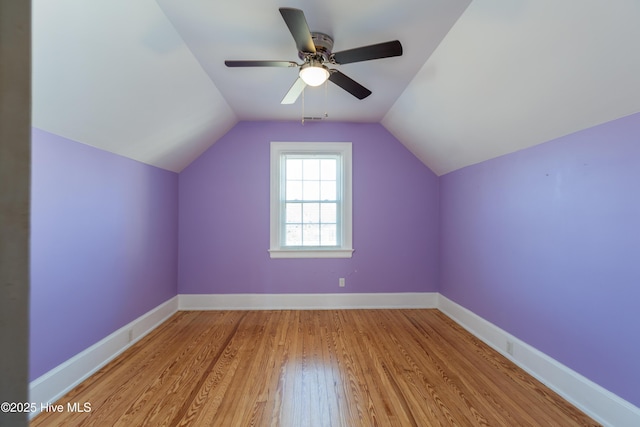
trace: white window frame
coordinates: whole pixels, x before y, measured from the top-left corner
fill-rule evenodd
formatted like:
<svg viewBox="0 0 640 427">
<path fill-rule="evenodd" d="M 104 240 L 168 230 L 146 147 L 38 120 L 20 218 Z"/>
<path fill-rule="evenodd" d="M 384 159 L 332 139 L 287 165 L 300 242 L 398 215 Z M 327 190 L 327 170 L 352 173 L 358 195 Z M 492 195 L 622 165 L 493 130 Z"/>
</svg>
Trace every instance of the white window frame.
<svg viewBox="0 0 640 427">
<path fill-rule="evenodd" d="M 269 252 L 271 258 L 351 258 L 353 253 L 352 240 L 352 144 L 348 142 L 271 142 L 270 171 L 270 247 Z M 281 173 L 282 169 L 281 160 L 284 154 L 298 154 L 309 155 L 338 154 L 342 160 L 341 164 L 342 174 L 341 200 L 342 206 L 340 220 L 342 242 L 336 247 L 298 247 L 292 248 L 284 247 L 281 243 L 281 229 L 282 225 L 281 214 Z"/>
</svg>

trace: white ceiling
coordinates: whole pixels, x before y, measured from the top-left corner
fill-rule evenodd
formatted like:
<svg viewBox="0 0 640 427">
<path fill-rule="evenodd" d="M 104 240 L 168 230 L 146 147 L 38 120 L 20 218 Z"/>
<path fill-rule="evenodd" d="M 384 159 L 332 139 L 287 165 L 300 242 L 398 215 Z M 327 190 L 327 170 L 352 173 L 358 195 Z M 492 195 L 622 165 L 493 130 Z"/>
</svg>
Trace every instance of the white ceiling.
<svg viewBox="0 0 640 427">
<path fill-rule="evenodd" d="M 277 9 L 282 6 L 303 8 L 311 30 L 324 32 L 335 38 L 334 51 L 397 39 L 403 43 L 404 56 L 339 66 L 340 70 L 374 92 L 361 102 L 333 84 L 304 91 L 304 116 L 319 116 L 326 112 L 330 121 L 380 122 L 438 175 L 640 111 L 640 2 L 633 0 L 472 0 L 328 0 L 321 2 L 290 0 L 285 4 L 271 0 L 135 0 L 33 0 L 33 123 L 34 127 L 172 171 L 180 171 L 240 120 L 301 120 L 302 100 L 286 107 L 279 102 L 296 78 L 296 68 L 226 68 L 224 59 L 298 60 L 295 44 Z"/>
</svg>

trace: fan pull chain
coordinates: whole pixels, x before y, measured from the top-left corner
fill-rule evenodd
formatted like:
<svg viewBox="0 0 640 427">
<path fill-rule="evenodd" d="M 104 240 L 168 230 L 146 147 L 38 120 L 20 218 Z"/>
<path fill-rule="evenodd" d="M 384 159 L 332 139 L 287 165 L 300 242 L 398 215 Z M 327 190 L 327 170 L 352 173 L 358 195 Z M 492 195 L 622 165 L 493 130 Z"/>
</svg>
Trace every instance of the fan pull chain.
<svg viewBox="0 0 640 427">
<path fill-rule="evenodd" d="M 328 90 L 328 80 L 326 80 L 324 84 L 325 88 L 324 111 L 324 117 L 322 118 L 328 118 L 327 106 Z"/>
<path fill-rule="evenodd" d="M 304 125 L 306 120 L 318 121 L 323 120 L 328 118 L 327 106 L 328 104 L 328 84 L 329 83 L 325 82 L 324 103 L 324 113 L 320 116 L 305 116 L 305 100 L 306 86 L 303 90 L 301 94 L 301 103 L 302 113 L 301 124 Z"/>
<path fill-rule="evenodd" d="M 302 103 L 301 101 L 302 107 L 302 115 L 301 124 L 304 125 L 305 121 L 305 97 L 306 87 L 304 87 L 302 93 Z"/>
</svg>

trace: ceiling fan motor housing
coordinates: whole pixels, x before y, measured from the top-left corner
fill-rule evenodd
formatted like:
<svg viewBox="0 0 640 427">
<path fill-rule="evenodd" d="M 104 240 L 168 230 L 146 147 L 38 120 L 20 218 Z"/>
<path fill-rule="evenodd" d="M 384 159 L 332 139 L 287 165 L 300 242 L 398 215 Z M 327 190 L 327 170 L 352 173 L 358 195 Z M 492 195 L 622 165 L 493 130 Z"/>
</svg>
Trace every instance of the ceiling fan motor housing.
<svg viewBox="0 0 640 427">
<path fill-rule="evenodd" d="M 311 34 L 314 45 L 316 49 L 316 54 L 311 54 L 303 52 L 298 53 L 299 58 L 304 61 L 308 58 L 311 58 L 321 62 L 331 62 L 330 59 L 334 41 L 330 36 L 324 33 L 318 32 L 312 32 Z"/>
</svg>

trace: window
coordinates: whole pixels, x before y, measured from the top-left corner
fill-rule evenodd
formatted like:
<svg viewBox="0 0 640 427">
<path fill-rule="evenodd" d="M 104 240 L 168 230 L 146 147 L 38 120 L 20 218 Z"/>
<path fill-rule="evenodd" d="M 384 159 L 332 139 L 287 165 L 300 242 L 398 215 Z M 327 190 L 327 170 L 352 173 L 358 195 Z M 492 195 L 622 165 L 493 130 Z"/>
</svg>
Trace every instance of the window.
<svg viewBox="0 0 640 427">
<path fill-rule="evenodd" d="M 350 258 L 353 251 L 352 247 L 351 176 L 351 143 L 305 143 L 271 142 L 271 207 L 270 254 L 271 258 Z"/>
</svg>

